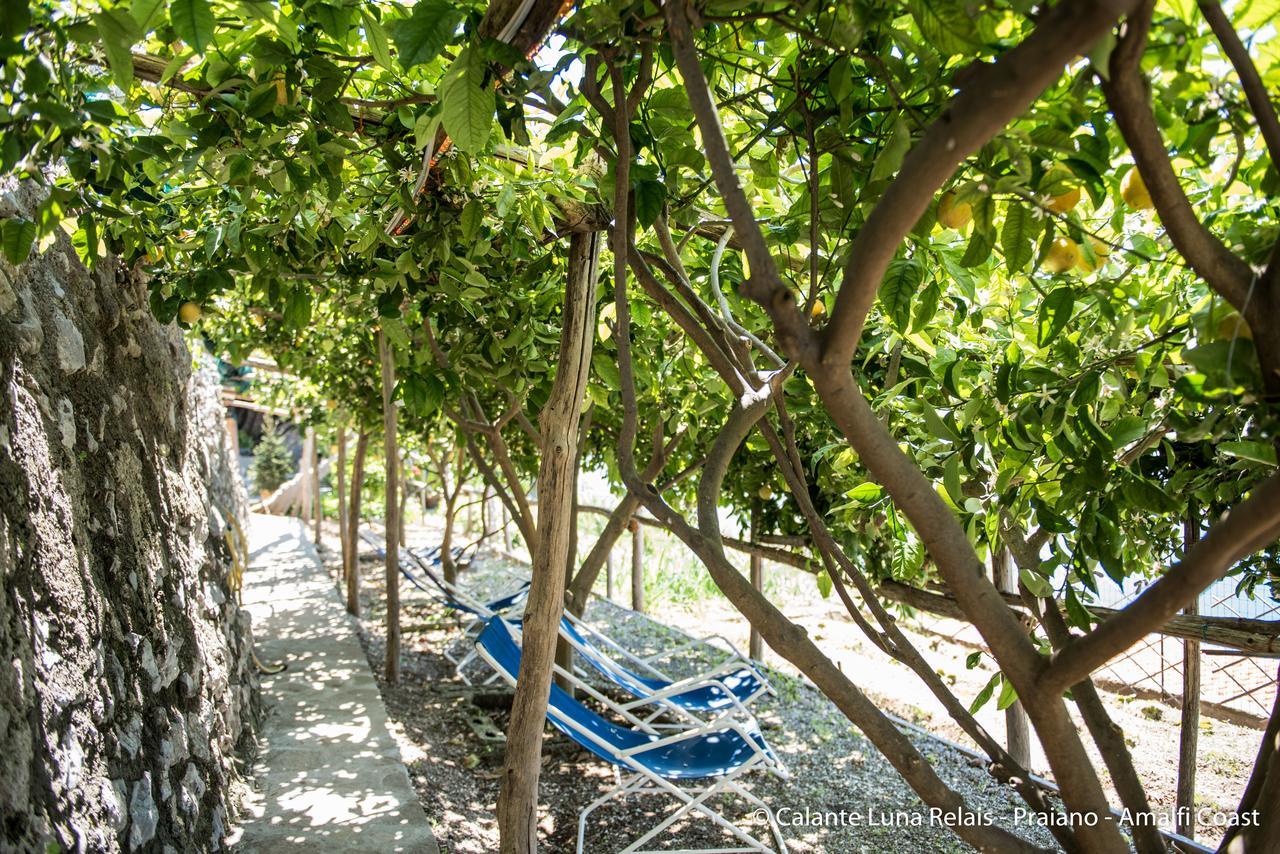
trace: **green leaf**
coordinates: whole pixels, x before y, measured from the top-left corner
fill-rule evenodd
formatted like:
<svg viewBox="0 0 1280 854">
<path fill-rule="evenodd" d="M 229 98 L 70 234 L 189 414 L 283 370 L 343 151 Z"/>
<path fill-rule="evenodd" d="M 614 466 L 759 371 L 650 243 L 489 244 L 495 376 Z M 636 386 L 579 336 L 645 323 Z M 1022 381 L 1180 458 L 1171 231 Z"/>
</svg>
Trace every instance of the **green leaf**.
<svg viewBox="0 0 1280 854">
<path fill-rule="evenodd" d="M 461 53 L 446 75 L 440 90 L 442 119 L 446 131 L 459 149 L 465 152 L 474 152 L 483 148 L 490 137 L 496 103 L 495 95 L 492 88 L 483 85 L 484 65 L 481 55 L 469 47 Z"/>
<path fill-rule="evenodd" d="M 980 651 L 975 651 L 966 656 L 966 668 L 971 670 L 975 668 L 980 664 L 983 653 Z"/>
<path fill-rule="evenodd" d="M 891 177 L 898 171 L 911 144 L 911 137 L 910 130 L 905 120 L 899 117 L 895 122 L 890 134 L 889 138 L 873 166 L 870 178 L 870 182 Z"/>
<path fill-rule="evenodd" d="M 1028 206 L 1011 202 L 1001 234 L 1001 246 L 1004 253 L 1007 267 L 1011 274 L 1016 274 L 1024 269 L 1033 256 L 1033 245 L 1042 230 L 1041 222 Z"/>
<path fill-rule="evenodd" d="M 463 240 L 468 244 L 472 243 L 478 235 L 483 218 L 483 209 L 479 200 L 473 198 L 464 208 L 460 218 Z"/>
<path fill-rule="evenodd" d="M 997 702 L 997 710 L 1005 710 L 1017 700 L 1017 694 L 1011 681 L 1007 679 L 1003 679 L 1001 692 Z"/>
<path fill-rule="evenodd" d="M 395 46 L 400 65 L 407 69 L 419 64 L 427 63 L 436 58 L 450 41 L 464 16 L 446 0 L 422 0 L 414 6 L 410 17 L 393 21 L 386 27 Z"/>
<path fill-rule="evenodd" d="M 976 714 L 990 699 L 997 684 L 1001 678 L 999 673 L 992 676 L 984 687 L 975 698 L 969 708 L 970 714 Z"/>
<path fill-rule="evenodd" d="M 644 179 L 634 184 L 634 194 L 637 223 L 644 228 L 653 224 L 661 212 L 663 204 L 666 198 L 666 187 L 661 181 L 650 179 Z"/>
<path fill-rule="evenodd" d="M 393 70 L 392 59 L 389 47 L 388 37 L 382 25 L 368 10 L 362 9 L 361 14 L 370 51 L 379 65 L 388 70 Z"/>
<path fill-rule="evenodd" d="M 1039 346 L 1046 347 L 1054 341 L 1070 321 L 1074 307 L 1074 293 L 1070 287 L 1062 286 L 1050 293 L 1041 304 L 1038 317 L 1039 321 L 1037 337 Z"/>
<path fill-rule="evenodd" d="M 138 27 L 139 34 L 144 35 L 151 30 L 158 11 L 163 7 L 165 0 L 134 0 L 130 7 L 130 12 Z"/>
<path fill-rule="evenodd" d="M 177 35 L 198 53 L 203 53 L 206 47 L 214 38 L 215 19 L 207 0 L 173 0 L 170 9 L 170 18 Z"/>
<path fill-rule="evenodd" d="M 1275 446 L 1271 443 L 1255 441 L 1224 441 L 1217 445 L 1218 450 L 1229 456 L 1273 466 L 1277 466 L 1277 456 Z"/>
<path fill-rule="evenodd" d="M 957 507 L 963 506 L 964 500 L 960 475 L 960 461 L 959 454 L 954 454 L 948 458 L 944 471 L 944 486 L 948 495 Z"/>
<path fill-rule="evenodd" d="M 0 220 L 0 239 L 6 257 L 11 264 L 16 265 L 23 263 L 27 258 L 37 233 L 37 226 L 35 222 L 24 218 L 10 218 Z"/>
<path fill-rule="evenodd" d="M 820 571 L 816 575 L 816 580 L 820 595 L 825 599 L 829 597 L 833 588 L 832 580 L 825 569 Z"/>
<path fill-rule="evenodd" d="M 1019 574 L 1023 585 L 1035 596 L 1041 598 L 1050 598 L 1053 594 L 1053 588 L 1049 581 L 1043 576 L 1037 572 L 1023 568 Z"/>
<path fill-rule="evenodd" d="M 1139 439 L 1147 432 L 1147 421 L 1139 416 L 1126 416 L 1113 423 L 1108 432 L 1112 449 L 1119 450 L 1131 444 Z"/>
<path fill-rule="evenodd" d="M 975 25 L 966 12 L 964 5 L 953 0 L 912 0 L 909 5 L 910 11 L 926 41 L 941 53 L 952 55 L 969 52 L 978 44 L 979 38 Z"/>
<path fill-rule="evenodd" d="M 1140 509 L 1156 513 L 1169 513 L 1179 509 L 1178 505 L 1166 492 L 1153 482 L 1133 475 L 1125 478 L 1121 485 L 1121 491 L 1127 501 Z"/>
<path fill-rule="evenodd" d="M 905 334 L 909 329 L 911 317 L 911 304 L 915 294 L 925 277 L 924 263 L 917 257 L 910 258 L 896 258 L 890 263 L 879 293 L 884 310 L 897 330 Z"/>
<path fill-rule="evenodd" d="M 108 9 L 95 15 L 94 20 L 116 83 L 123 91 L 128 92 L 133 81 L 132 46 L 140 37 L 136 22 L 128 13 L 121 9 Z"/>
</svg>

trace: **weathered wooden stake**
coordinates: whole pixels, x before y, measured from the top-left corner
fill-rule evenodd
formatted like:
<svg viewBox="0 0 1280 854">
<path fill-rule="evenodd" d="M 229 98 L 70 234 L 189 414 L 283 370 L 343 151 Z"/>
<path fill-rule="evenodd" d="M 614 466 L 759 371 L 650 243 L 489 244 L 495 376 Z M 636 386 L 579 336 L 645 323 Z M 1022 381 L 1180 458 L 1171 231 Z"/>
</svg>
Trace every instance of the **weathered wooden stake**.
<svg viewBox="0 0 1280 854">
<path fill-rule="evenodd" d="M 362 492 L 365 462 L 370 435 L 368 432 L 359 432 L 354 455 L 347 523 L 348 527 L 347 611 L 358 618 L 361 612 L 360 602 L 359 531 Z"/>
<path fill-rule="evenodd" d="M 1195 800 L 1200 704 L 1201 673 L 1200 642 L 1193 640 L 1183 640 L 1183 680 L 1181 710 L 1178 775 L 1176 789 L 1176 831 L 1192 839 L 1195 832 Z M 1199 540 L 1200 529 L 1196 503 L 1191 500 L 1184 523 L 1184 547 L 1188 549 Z M 1184 613 L 1195 616 L 1199 611 L 1198 599 L 1186 607 Z"/>
<path fill-rule="evenodd" d="M 1031 752 L 1031 730 L 1028 716 L 1020 701 L 1016 700 L 1005 709 L 1007 751 L 1024 768 L 1029 767 Z M 1017 571 L 1011 554 L 1008 549 L 1001 548 L 993 555 L 994 581 L 999 590 L 1016 593 L 1018 589 Z"/>
<path fill-rule="evenodd" d="M 399 676 L 400 631 L 399 619 L 399 547 L 400 537 L 398 483 L 400 467 L 397 440 L 397 414 L 393 396 L 395 384 L 395 368 L 392 350 L 384 332 L 380 329 L 377 335 L 381 369 L 385 475 L 385 526 L 386 646 L 385 673 L 388 683 L 397 684 Z"/>
<path fill-rule="evenodd" d="M 348 575 L 349 571 L 349 549 L 347 525 L 346 466 L 346 457 L 347 433 L 345 424 L 340 424 L 337 433 L 337 515 L 341 556 L 339 576 L 339 587 Z"/>
<path fill-rule="evenodd" d="M 631 582 L 632 592 L 632 610 L 639 612 L 644 612 L 644 580 L 643 563 L 644 541 L 643 527 L 634 517 L 630 523 L 632 538 Z"/>
<path fill-rule="evenodd" d="M 310 454 L 309 458 L 312 518 L 314 527 L 313 541 L 318 548 L 321 544 L 322 538 L 322 529 L 323 509 L 321 501 L 321 490 L 319 466 L 318 441 L 313 427 L 307 429 L 310 441 Z"/>
<path fill-rule="evenodd" d="M 749 571 L 751 584 L 757 590 L 763 592 L 763 558 L 757 554 L 752 554 L 749 559 Z M 762 638 L 757 628 L 753 625 L 750 630 L 749 641 L 749 658 L 758 661 L 762 660 L 763 652 L 763 645 Z M 750 541 L 757 541 L 759 532 L 759 523 L 758 512 L 753 512 L 751 520 Z"/>
<path fill-rule="evenodd" d="M 616 565 L 616 555 L 614 550 L 610 549 L 606 558 L 606 598 L 613 602 L 614 599 L 614 589 Z"/>
</svg>

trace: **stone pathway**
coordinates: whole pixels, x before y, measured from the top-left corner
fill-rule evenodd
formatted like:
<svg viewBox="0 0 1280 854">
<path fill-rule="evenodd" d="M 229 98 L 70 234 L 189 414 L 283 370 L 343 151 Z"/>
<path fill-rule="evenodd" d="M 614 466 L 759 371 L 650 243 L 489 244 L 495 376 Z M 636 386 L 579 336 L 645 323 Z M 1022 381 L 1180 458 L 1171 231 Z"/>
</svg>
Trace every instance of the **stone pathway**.
<svg viewBox="0 0 1280 854">
<path fill-rule="evenodd" d="M 347 615 L 298 518 L 253 515 L 249 532 L 251 558 L 244 582 L 243 603 L 252 614 L 257 654 L 264 663 L 289 662 L 285 672 L 261 678 L 265 713 L 260 735 L 261 753 L 254 769 L 254 791 L 235 849 L 244 854 L 299 850 L 314 852 L 408 852 L 438 854 L 437 844 L 388 727 L 384 705 L 357 636 L 355 622 Z"/>
</svg>

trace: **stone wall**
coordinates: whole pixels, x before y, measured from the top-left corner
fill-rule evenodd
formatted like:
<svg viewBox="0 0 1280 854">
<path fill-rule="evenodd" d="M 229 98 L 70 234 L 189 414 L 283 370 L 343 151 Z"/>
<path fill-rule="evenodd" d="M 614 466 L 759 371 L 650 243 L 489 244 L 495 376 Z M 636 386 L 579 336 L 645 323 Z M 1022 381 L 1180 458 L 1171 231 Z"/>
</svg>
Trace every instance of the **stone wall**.
<svg viewBox="0 0 1280 854">
<path fill-rule="evenodd" d="M 55 841 L 63 851 L 185 851 L 219 849 L 238 800 L 235 755 L 251 746 L 257 696 L 248 622 L 228 588 L 230 552 L 224 540 L 225 513 L 244 517 L 246 499 L 225 442 L 215 371 L 194 364 L 177 328 L 161 326 L 149 312 L 146 285 L 112 261 L 87 271 L 62 233 L 16 268 L 0 261 L 0 850 L 45 850 Z M 0 218 L 35 211 L 36 189 L 12 184 L 0 187 Z"/>
</svg>

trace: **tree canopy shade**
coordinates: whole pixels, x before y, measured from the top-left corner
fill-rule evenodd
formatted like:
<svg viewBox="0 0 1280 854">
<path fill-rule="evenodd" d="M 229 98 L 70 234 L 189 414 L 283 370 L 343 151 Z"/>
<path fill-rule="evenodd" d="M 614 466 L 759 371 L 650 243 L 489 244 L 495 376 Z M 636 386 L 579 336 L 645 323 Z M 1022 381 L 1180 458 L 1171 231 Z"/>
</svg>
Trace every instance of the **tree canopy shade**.
<svg viewBox="0 0 1280 854">
<path fill-rule="evenodd" d="M 1016 761 L 972 719 L 970 704 L 1021 702 L 1040 738 L 1068 811 L 1106 810 L 1104 792 L 1081 739 L 1095 738 L 1125 807 L 1149 811 L 1142 787 L 1088 676 L 1229 573 L 1249 595 L 1273 596 L 1280 572 L 1276 410 L 1280 399 L 1280 120 L 1280 9 L 1266 0 L 883 2 L 461 2 L 145 0 L 74 6 L 4 2 L 0 168 L 51 185 L 38 219 L 0 221 L 3 249 L 15 263 L 56 227 L 69 230 L 86 261 L 110 256 L 150 274 L 153 311 L 168 321 L 189 301 L 205 308 L 198 329 L 235 360 L 263 350 L 314 388 L 313 420 L 343 418 L 365 435 L 383 419 L 376 329 L 390 348 L 401 431 L 458 470 L 471 463 L 505 504 L 536 560 L 530 647 L 551 644 L 566 574 L 569 606 L 580 612 L 611 543 L 641 506 L 678 535 L 772 648 L 811 678 L 879 747 L 929 805 L 969 809 L 822 649 L 724 559 L 721 509 L 763 534 L 803 535 L 817 595 L 837 594 L 876 646 L 913 668 L 1036 811 L 1053 810 Z M 956 698 L 901 633 L 873 589 L 878 581 L 943 582 L 1002 670 L 979 698 Z M 576 465 L 603 470 L 627 489 L 596 548 L 575 567 L 562 522 L 541 517 L 573 483 L 556 459 L 576 435 Z M 504 849 L 532 849 L 538 755 L 526 743 L 503 785 Z M 1126 844 L 1110 821 L 1054 830 L 1068 851 L 1120 851 Z M 991 566 L 1005 548 L 1016 558 L 1019 592 L 1039 626 L 1030 633 L 991 580 Z M 1088 609 L 1103 580 L 1150 583 L 1135 602 L 1100 621 Z M 1280 780 L 1265 744 L 1240 806 L 1252 809 Z M 1025 848 L 1006 832 L 975 821 L 955 831 L 979 849 Z M 522 681 L 516 704 L 540 721 L 550 669 Z M 1240 837 L 1250 852 L 1280 847 L 1280 814 Z M 1133 828 L 1140 851 L 1164 850 L 1154 829 Z M 1066 712 L 1067 693 L 1089 726 L 1079 733 Z M 527 500 L 535 477 L 556 494 Z M 567 330 L 586 317 L 585 341 Z"/>
</svg>

